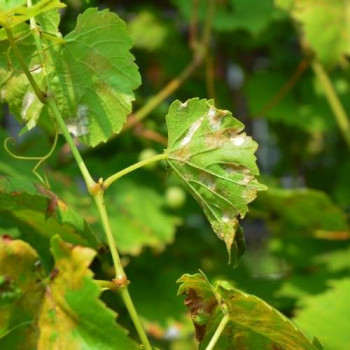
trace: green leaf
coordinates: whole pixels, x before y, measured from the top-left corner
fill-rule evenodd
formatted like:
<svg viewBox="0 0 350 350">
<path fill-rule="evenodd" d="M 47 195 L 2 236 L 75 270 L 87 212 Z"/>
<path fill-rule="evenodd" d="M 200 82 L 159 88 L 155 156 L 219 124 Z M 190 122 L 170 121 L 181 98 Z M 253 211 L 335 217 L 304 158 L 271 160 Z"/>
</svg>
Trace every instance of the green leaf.
<svg viewBox="0 0 350 350">
<path fill-rule="evenodd" d="M 91 249 L 79 246 L 72 246 L 63 241 L 56 235 L 51 242 L 52 246 L 51 250 L 55 261 L 55 266 L 46 282 L 39 280 L 35 270 L 36 253 L 29 245 L 21 241 L 12 241 L 4 240 L 0 241 L 0 275 L 12 289 L 17 288 L 17 294 L 12 293 L 2 293 L 0 302 L 5 302 L 5 308 L 0 307 L 0 320 L 6 320 L 5 325 L 0 328 L 0 347 L 16 350 L 29 349 L 47 350 L 64 348 L 100 350 L 117 349 L 134 350 L 138 349 L 138 345 L 127 336 L 126 331 L 115 323 L 116 314 L 110 310 L 98 299 L 100 292 L 99 288 L 92 279 L 92 273 L 88 268 L 96 253 Z"/>
<path fill-rule="evenodd" d="M 0 215 L 2 222 L 7 223 L 20 228 L 23 236 L 39 251 L 42 244 L 47 246 L 49 238 L 58 233 L 65 240 L 71 243 L 97 248 L 100 243 L 88 225 L 80 215 L 65 205 L 55 194 L 43 187 L 23 179 L 15 179 L 4 177 L 0 177 Z"/>
<path fill-rule="evenodd" d="M 23 2 L 21 1 L 11 1 L 5 4 L 5 9 L 0 12 L 0 25 L 7 28 L 12 28 L 20 24 L 25 22 L 31 18 L 31 17 L 35 17 L 41 14 L 51 10 L 60 8 L 64 8 L 66 5 L 58 0 L 42 0 L 39 1 L 31 7 L 21 6 Z M 14 8 L 11 7 L 15 5 L 21 5 Z"/>
<path fill-rule="evenodd" d="M 273 219 L 268 221 L 270 227 L 273 232 L 278 234 L 289 235 L 292 237 L 303 237 L 312 236 L 322 238 L 332 238 L 332 232 L 346 233 L 349 229 L 345 213 L 335 204 L 327 194 L 321 191 L 309 189 L 289 189 L 275 188 L 271 187 L 267 192 L 261 194 L 255 204 L 264 212 L 269 212 Z"/>
<path fill-rule="evenodd" d="M 131 36 L 135 43 L 135 47 L 147 50 L 152 52 L 160 48 L 165 42 L 167 38 L 168 34 L 168 28 L 159 20 L 155 14 L 149 11 L 142 11 L 134 17 L 132 19 L 128 24 L 129 31 Z"/>
<path fill-rule="evenodd" d="M 294 319 L 296 323 L 308 332 L 314 334 L 324 343 L 325 349 L 332 350 L 342 350 L 350 347 L 350 323 L 347 321 L 350 313 L 350 302 L 349 298 L 350 292 L 350 279 L 345 279 L 332 282 L 332 288 L 322 294 L 302 299 L 300 303 L 303 306 Z"/>
<path fill-rule="evenodd" d="M 350 6 L 347 0 L 335 0 L 331 1 L 325 0 L 320 0 L 316 2 L 312 0 L 294 0 L 293 5 L 283 6 L 290 9 L 293 17 L 301 24 L 304 36 L 310 47 L 314 50 L 320 61 L 327 65 L 334 65 L 350 53 L 350 19 L 349 15 L 350 11 Z"/>
<path fill-rule="evenodd" d="M 19 240 L 12 240 L 4 237 L 0 237 L 0 346 L 2 349 L 25 350 L 32 350 L 36 348 L 36 340 L 38 336 L 38 330 L 33 324 L 37 313 L 40 306 L 44 291 L 42 285 L 38 279 L 36 268 L 36 263 L 38 260 L 38 256 L 34 249 L 24 242 Z"/>
<path fill-rule="evenodd" d="M 239 226 L 238 216 L 243 219 L 248 210 L 247 204 L 255 199 L 258 191 L 267 189 L 255 179 L 259 172 L 254 154 L 257 148 L 257 144 L 243 132 L 244 125 L 233 117 L 229 111 L 216 109 L 212 101 L 193 99 L 183 103 L 176 101 L 171 105 L 166 119 L 168 128 L 168 163 L 174 171 L 187 185 L 191 193 L 203 209 L 213 229 L 218 237 L 225 242 L 229 255 L 233 246 L 233 255 L 235 264 L 237 259 L 242 253 L 244 245 L 241 231 L 237 230 Z"/>
<path fill-rule="evenodd" d="M 0 96 L 1 102 L 5 102 L 9 104 L 10 110 L 16 117 L 19 121 L 27 123 L 27 128 L 30 129 L 34 127 L 43 109 L 43 105 L 36 96 L 27 78 L 23 72 L 20 64 L 16 56 L 10 46 L 6 35 L 1 35 L 0 48 Z M 40 87 L 44 90 L 43 82 L 44 76 L 44 71 L 41 67 L 33 37 L 30 33 L 29 27 L 26 23 L 22 23 L 14 28 L 13 33 L 14 37 L 28 67 Z M 50 69 L 48 62 L 45 69 Z"/>
<path fill-rule="evenodd" d="M 106 204 L 112 214 L 110 220 L 119 250 L 123 253 L 135 255 L 140 254 L 143 248 L 150 247 L 160 250 L 164 249 L 165 245 L 172 242 L 175 235 L 176 227 L 180 222 L 178 218 L 166 212 L 165 207 L 165 197 L 151 187 L 145 186 L 138 182 L 123 179 L 118 181 L 118 185 L 110 189 L 106 200 Z"/>
<path fill-rule="evenodd" d="M 196 336 L 199 343 L 199 349 L 206 349 L 224 315 L 228 316 L 229 320 L 215 346 L 215 350 L 238 349 L 273 349 L 294 350 L 298 349 L 309 350 L 319 349 L 296 328 L 294 324 L 283 315 L 259 298 L 245 293 L 232 287 L 228 282 L 219 282 L 213 288 L 203 274 L 190 275 L 186 274 L 177 281 L 181 283 L 178 294 L 186 294 L 185 304 L 189 308 L 196 331 Z"/>
<path fill-rule="evenodd" d="M 118 133 L 122 128 L 127 116 L 131 111 L 131 103 L 134 99 L 133 90 L 140 86 L 140 77 L 137 67 L 134 63 L 134 58 L 129 52 L 132 42 L 127 32 L 125 23 L 115 14 L 105 10 L 99 12 L 97 9 L 90 8 L 77 18 L 77 27 L 64 38 L 64 44 L 56 60 L 56 82 L 53 87 L 59 107 L 66 121 L 69 131 L 76 136 L 81 136 L 83 141 L 92 146 L 96 146 L 99 142 L 104 142 L 114 133 Z"/>
</svg>

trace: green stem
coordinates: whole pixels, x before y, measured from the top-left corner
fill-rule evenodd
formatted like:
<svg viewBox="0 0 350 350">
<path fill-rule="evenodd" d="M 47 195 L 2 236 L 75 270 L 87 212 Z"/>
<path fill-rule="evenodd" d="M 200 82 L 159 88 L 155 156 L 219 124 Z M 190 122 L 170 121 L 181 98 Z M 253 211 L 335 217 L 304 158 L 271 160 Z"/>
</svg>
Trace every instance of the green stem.
<svg viewBox="0 0 350 350">
<path fill-rule="evenodd" d="M 142 325 L 136 310 L 127 287 L 120 289 L 120 294 L 132 320 L 145 350 L 152 350 L 152 347 Z"/>
<path fill-rule="evenodd" d="M 67 128 L 54 100 L 48 98 L 47 104 L 51 110 L 68 144 L 74 157 L 81 172 L 86 183 L 89 193 L 91 194 L 93 189 L 96 185 L 95 181 L 92 178 L 84 162 L 74 141 Z"/>
<path fill-rule="evenodd" d="M 35 80 L 30 72 L 24 59 L 16 43 L 12 33 L 11 29 L 7 28 L 5 28 L 9 42 L 11 47 L 18 59 L 21 66 L 35 93 L 39 99 L 44 105 L 46 101 L 43 93 L 37 84 Z"/>
<path fill-rule="evenodd" d="M 97 195 L 93 196 L 98 209 L 101 219 L 103 227 L 105 232 L 115 268 L 115 272 L 116 280 L 125 281 L 119 288 L 119 292 L 127 309 L 137 331 L 145 350 L 152 350 L 150 343 L 142 325 L 136 310 L 129 293 L 127 286 L 127 279 L 117 250 L 116 245 L 110 224 L 104 201 L 104 195 L 103 191 L 99 191 Z"/>
<path fill-rule="evenodd" d="M 103 291 L 108 290 L 114 291 L 118 291 L 118 288 L 113 282 L 105 280 L 94 280 L 94 281 Z"/>
<path fill-rule="evenodd" d="M 31 17 L 30 20 L 30 27 L 32 31 L 35 44 L 35 45 L 37 49 L 39 60 L 42 71 L 43 69 L 44 75 L 43 73 L 45 83 L 48 89 L 49 87 L 49 81 L 46 70 L 45 59 L 42 53 L 42 48 L 40 38 L 39 30 L 36 22 L 35 17 Z M 32 0 L 27 0 L 27 4 L 28 8 L 32 7 Z"/>
<path fill-rule="evenodd" d="M 103 191 L 100 191 L 93 197 L 99 212 L 104 230 L 106 235 L 108 244 L 110 248 L 111 253 L 113 262 L 115 267 L 116 278 L 121 279 L 125 278 L 125 273 L 122 266 L 118 252 L 116 248 L 116 244 L 114 238 L 110 224 L 104 201 L 104 195 Z"/>
<path fill-rule="evenodd" d="M 324 69 L 320 63 L 315 60 L 312 64 L 312 67 L 316 75 L 323 87 L 329 104 L 331 109 L 332 109 L 333 113 L 344 139 L 349 147 L 350 149 L 350 121 L 342 104 L 335 90 L 329 77 Z"/>
<path fill-rule="evenodd" d="M 11 30 L 6 28 L 7 35 L 11 46 L 15 53 L 34 91 L 39 99 L 50 108 L 66 140 L 81 172 L 86 183 L 89 192 L 93 197 L 97 206 L 102 222 L 103 227 L 105 231 L 109 247 L 111 251 L 113 261 L 116 273 L 116 282 L 121 283 L 119 286 L 119 291 L 137 331 L 142 342 L 145 350 L 152 350 L 152 349 L 130 296 L 127 286 L 127 279 L 121 263 L 112 232 L 108 216 L 104 202 L 104 192 L 99 184 L 95 183 L 90 174 L 82 158 L 76 145 L 65 124 L 61 114 L 54 99 L 43 95 L 43 94 L 29 70 L 21 53 L 17 46 L 13 36 Z"/>
<path fill-rule="evenodd" d="M 112 175 L 106 179 L 103 183 L 104 188 L 106 189 L 114 182 L 123 176 L 137 169 L 153 162 L 169 158 L 168 157 L 167 153 L 163 153 L 149 158 L 134 164 Z"/>
<path fill-rule="evenodd" d="M 209 343 L 207 347 L 206 346 L 206 350 L 213 350 L 218 340 L 227 324 L 229 320 L 229 315 L 226 314 L 222 319 L 219 325 Z"/>
</svg>

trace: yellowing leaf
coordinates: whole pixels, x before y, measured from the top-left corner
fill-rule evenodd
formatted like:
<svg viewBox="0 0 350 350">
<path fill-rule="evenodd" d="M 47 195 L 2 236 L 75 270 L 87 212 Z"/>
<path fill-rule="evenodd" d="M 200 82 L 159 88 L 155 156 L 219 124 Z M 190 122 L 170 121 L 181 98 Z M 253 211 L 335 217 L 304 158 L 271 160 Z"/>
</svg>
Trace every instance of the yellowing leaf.
<svg viewBox="0 0 350 350">
<path fill-rule="evenodd" d="M 255 199 L 258 191 L 267 189 L 255 179 L 259 172 L 254 154 L 258 146 L 251 138 L 242 132 L 244 128 L 243 124 L 233 117 L 229 111 L 216 109 L 212 101 L 193 99 L 183 103 L 177 101 L 172 104 L 166 117 L 168 129 L 169 140 L 167 152 L 169 164 L 174 171 L 187 185 L 191 193 L 203 209 L 213 229 L 219 238 L 225 242 L 229 255 L 233 246 L 234 263 L 244 250 L 242 234 L 238 229 L 239 225 L 238 219 L 244 217 L 248 210 L 247 204 Z"/>
<path fill-rule="evenodd" d="M 37 253 L 27 244 L 21 241 L 12 241 L 6 238 L 0 241 L 0 282 L 5 283 L 5 288 L 0 283 L 0 349 L 20 350 L 49 350 L 72 349 L 111 350 L 119 349 L 128 350 L 136 350 L 140 347 L 129 338 L 125 330 L 115 323 L 116 314 L 105 306 L 99 299 L 100 290 L 92 278 L 92 273 L 88 268 L 96 253 L 92 249 L 80 246 L 73 246 L 63 241 L 56 235 L 51 241 L 51 250 L 56 264 L 49 277 L 42 280 L 36 270 Z"/>
</svg>

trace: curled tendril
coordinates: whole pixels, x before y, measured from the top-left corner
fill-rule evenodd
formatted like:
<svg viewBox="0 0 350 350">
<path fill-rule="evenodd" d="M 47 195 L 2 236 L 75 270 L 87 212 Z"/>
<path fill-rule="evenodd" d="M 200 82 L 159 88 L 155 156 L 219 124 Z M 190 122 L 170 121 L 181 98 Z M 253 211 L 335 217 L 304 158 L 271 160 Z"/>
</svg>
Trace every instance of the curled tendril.
<svg viewBox="0 0 350 350">
<path fill-rule="evenodd" d="M 44 173 L 44 178 L 37 172 L 38 168 L 51 156 L 55 149 L 57 144 L 58 136 L 58 131 L 56 131 L 54 141 L 52 146 L 50 150 L 46 155 L 42 156 L 34 156 L 32 157 L 16 155 L 9 149 L 8 145 L 10 142 L 13 147 L 16 143 L 16 140 L 12 137 L 6 138 L 4 141 L 4 148 L 7 153 L 12 157 L 16 159 L 23 160 L 30 160 L 28 161 L 38 160 L 37 164 L 35 166 L 32 170 L 33 174 L 38 178 L 41 183 L 47 187 L 50 187 L 50 185 L 46 175 L 46 173 Z"/>
</svg>

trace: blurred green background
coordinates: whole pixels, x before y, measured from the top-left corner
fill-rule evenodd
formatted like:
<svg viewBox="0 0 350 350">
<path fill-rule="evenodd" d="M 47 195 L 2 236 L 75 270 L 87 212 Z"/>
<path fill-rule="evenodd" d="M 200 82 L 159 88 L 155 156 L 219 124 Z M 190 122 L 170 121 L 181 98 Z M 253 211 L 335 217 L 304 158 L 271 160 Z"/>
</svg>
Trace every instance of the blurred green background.
<svg viewBox="0 0 350 350">
<path fill-rule="evenodd" d="M 169 175 L 165 165 L 161 163 L 138 171 L 112 187 L 107 197 L 107 203 L 128 276 L 131 281 L 130 290 L 154 343 L 163 349 L 193 349 L 191 324 L 181 297 L 176 296 L 176 280 L 184 273 L 194 273 L 201 268 L 212 280 L 227 279 L 246 292 L 257 295 L 293 319 L 308 334 L 317 336 L 329 350 L 342 350 L 350 348 L 350 240 L 349 223 L 350 201 L 350 134 L 346 124 L 340 122 L 329 94 L 334 91 L 346 114 L 350 107 L 350 69 L 347 55 L 350 50 L 350 31 L 346 23 L 350 7 L 345 1 L 241 0 L 217 0 L 212 8 L 208 0 L 136 1 L 90 1 L 70 0 L 62 14 L 61 31 L 66 34 L 74 28 L 77 15 L 88 7 L 110 8 L 126 21 L 135 44 L 132 51 L 142 76 L 142 86 L 136 91 L 135 114 L 173 79 L 182 79 L 184 71 L 190 67 L 190 73 L 178 88 L 161 102 L 139 122 L 107 143 L 92 149 L 81 146 L 83 157 L 95 178 L 105 177 L 154 152 L 161 152 L 166 146 L 165 116 L 170 103 L 176 99 L 183 101 L 193 97 L 214 98 L 217 108 L 229 110 L 246 125 L 246 131 L 260 144 L 256 154 L 261 172 L 261 182 L 270 187 L 252 203 L 249 213 L 242 223 L 247 241 L 247 249 L 238 268 L 229 267 L 224 243 L 216 238 L 197 203 L 188 195 L 179 180 Z M 44 166 L 53 190 L 100 232 L 97 217 L 76 166 L 61 138 L 57 150 Z M 41 128 L 19 137 L 15 150 L 17 155 L 39 155 L 53 143 L 53 134 L 43 122 Z M 35 162 L 14 160 L 0 147 L 0 174 L 36 180 L 31 171 Z M 22 126 L 9 113 L 5 104 L 1 111 L 0 140 L 17 135 Z M 107 253 L 92 265 L 97 277 L 111 276 L 111 264 Z M 19 237 L 24 229 L 4 217 L 0 217 L 0 233 Z M 131 329 L 123 304 L 117 304 L 110 292 L 104 292 L 103 299 L 120 314 L 121 323 Z M 212 14 L 212 30 L 204 48 L 202 38 Z M 328 78 L 328 86 L 322 79 L 322 73 Z M 198 66 L 192 66 L 201 53 Z"/>
</svg>

